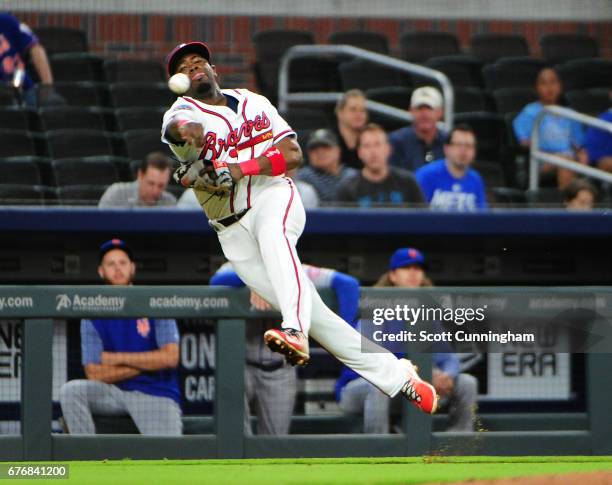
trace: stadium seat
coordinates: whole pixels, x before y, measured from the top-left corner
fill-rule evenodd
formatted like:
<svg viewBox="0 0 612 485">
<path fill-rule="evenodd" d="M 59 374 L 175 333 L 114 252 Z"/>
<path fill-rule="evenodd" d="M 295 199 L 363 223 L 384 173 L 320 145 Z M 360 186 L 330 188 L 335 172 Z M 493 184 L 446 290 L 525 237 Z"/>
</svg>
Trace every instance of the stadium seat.
<svg viewBox="0 0 612 485">
<path fill-rule="evenodd" d="M 27 131 L 17 130 L 10 130 L 2 129 L 0 132 L 0 157 L 27 156 L 34 156 L 38 155 L 33 135 Z"/>
<path fill-rule="evenodd" d="M 329 37 L 329 43 L 339 45 L 345 44 L 382 54 L 387 55 L 389 54 L 389 46 L 387 37 L 382 33 L 362 31 L 341 31 L 332 33 Z"/>
<path fill-rule="evenodd" d="M 472 127 L 476 134 L 477 144 L 477 160 L 481 160 L 500 161 L 502 152 L 507 145 L 507 136 L 505 123 L 502 116 L 494 113 L 482 112 L 475 112 L 473 113 L 461 113 L 456 115 L 455 120 L 455 125 L 465 123 Z"/>
<path fill-rule="evenodd" d="M 13 87 L 5 84 L 0 84 L 0 106 L 18 106 L 19 102 L 18 100 L 17 93 Z"/>
<path fill-rule="evenodd" d="M 542 55 L 550 64 L 559 64 L 573 59 L 599 57 L 599 45 L 596 39 L 587 35 L 581 34 L 545 34 L 540 39 L 540 46 L 542 51 Z"/>
<path fill-rule="evenodd" d="M 110 95 L 112 103 L 115 108 L 142 107 L 170 107 L 176 99 L 176 95 L 171 92 L 165 83 L 118 83 L 110 85 Z"/>
<path fill-rule="evenodd" d="M 72 185 L 109 185 L 120 180 L 114 164 L 108 161 L 98 160 L 99 161 L 67 159 L 68 160 L 52 160 L 52 165 L 57 187 Z"/>
<path fill-rule="evenodd" d="M 40 186 L 28 184 L 0 184 L 0 205 L 45 205 L 45 190 Z"/>
<path fill-rule="evenodd" d="M 106 84 L 87 81 L 81 82 L 58 82 L 54 83 L 54 87 L 58 93 L 64 97 L 69 105 L 74 106 L 100 106 L 102 107 L 108 105 L 108 96 Z"/>
<path fill-rule="evenodd" d="M 494 90 L 492 95 L 495 102 L 496 110 L 499 113 L 504 114 L 514 112 L 519 112 L 528 104 L 537 100 L 537 95 L 534 88 L 528 87 L 512 87 L 510 88 L 503 88 Z"/>
<path fill-rule="evenodd" d="M 291 108 L 284 116 L 284 118 L 291 127 L 295 130 L 307 129 L 314 130 L 321 128 L 332 128 L 335 120 L 328 116 L 320 110 L 304 108 Z"/>
<path fill-rule="evenodd" d="M 99 108 L 95 107 L 73 106 L 56 106 L 58 107 L 40 108 L 39 113 L 43 130 L 74 129 L 86 129 L 102 131 L 108 129 L 105 119 L 104 112 Z"/>
<path fill-rule="evenodd" d="M 400 43 L 401 58 L 409 62 L 422 63 L 433 57 L 453 55 L 460 54 L 459 44 L 455 34 L 444 32 L 431 32 L 423 31 L 421 32 L 410 32 L 401 36 Z"/>
<path fill-rule="evenodd" d="M 341 63 L 339 69 L 342 86 L 342 90 L 346 91 L 350 89 L 360 89 L 364 91 L 369 89 L 395 86 L 412 87 L 413 83 L 411 76 L 394 69 L 371 63 L 360 59 Z"/>
<path fill-rule="evenodd" d="M 273 102 L 276 100 L 278 87 L 278 72 L 280 61 L 286 50 L 295 45 L 309 45 L 315 43 L 313 33 L 306 31 L 284 30 L 269 30 L 257 32 L 253 37 L 253 42 L 255 50 L 256 61 L 254 67 L 257 87 L 260 92 L 270 98 Z"/>
<path fill-rule="evenodd" d="M 546 65 L 542 60 L 524 57 L 510 57 L 500 59 L 493 64 L 485 65 L 482 71 L 486 89 L 492 91 L 496 89 L 514 87 L 534 87 L 538 72 Z"/>
<path fill-rule="evenodd" d="M 107 187 L 106 185 L 69 185 L 67 186 L 59 187 L 57 190 L 58 199 L 60 204 L 67 206 L 96 206 Z"/>
<path fill-rule="evenodd" d="M 366 91 L 366 95 L 368 99 L 400 109 L 405 110 L 410 110 L 410 102 L 413 89 L 409 88 L 396 86 L 391 87 L 375 88 Z"/>
<path fill-rule="evenodd" d="M 472 87 L 462 87 L 454 89 L 454 113 L 460 113 L 473 112 L 488 111 L 492 111 L 492 103 L 486 93 L 480 89 Z"/>
<path fill-rule="evenodd" d="M 82 30 L 66 27 L 40 27 L 35 30 L 35 33 L 44 47 L 48 55 L 67 53 L 88 52 L 88 47 L 87 36 Z"/>
<path fill-rule="evenodd" d="M 495 202 L 499 204 L 502 204 L 507 207 L 524 207 L 527 203 L 527 199 L 524 191 L 519 189 L 507 187 L 491 187 L 490 191 L 493 195 Z"/>
<path fill-rule="evenodd" d="M 130 160 L 141 160 L 148 154 L 155 151 L 160 151 L 170 156 L 172 155 L 169 146 L 160 141 L 160 129 L 140 130 L 132 130 L 125 132 L 124 137 L 125 150 L 127 155 Z"/>
<path fill-rule="evenodd" d="M 405 127 L 408 123 L 404 120 L 400 119 L 386 115 L 373 112 L 369 112 L 369 120 L 370 122 L 378 124 L 384 128 L 386 132 L 391 132 L 397 129 Z"/>
<path fill-rule="evenodd" d="M 125 131 L 137 129 L 161 129 L 162 119 L 166 109 L 165 107 L 132 107 L 128 108 L 122 108 L 115 110 L 115 115 L 117 126 L 120 131 Z"/>
<path fill-rule="evenodd" d="M 470 42 L 470 48 L 471 54 L 478 58 L 483 63 L 492 63 L 502 57 L 510 57 L 529 56 L 529 50 L 527 42 L 523 36 L 514 34 L 490 33 L 479 33 L 472 36 Z"/>
<path fill-rule="evenodd" d="M 103 131 L 89 130 L 85 129 L 81 130 L 68 129 L 64 130 L 55 130 L 49 131 L 46 135 L 49 153 L 50 158 L 56 159 L 91 156 L 98 155 L 113 155 L 113 150 L 112 135 Z"/>
<path fill-rule="evenodd" d="M 610 91 L 607 89 L 589 89 L 587 90 L 582 90 L 572 91 L 565 93 L 566 98 L 570 107 L 575 110 L 582 113 L 597 117 L 602 113 L 612 107 L 612 101 L 610 97 Z"/>
<path fill-rule="evenodd" d="M 341 90 L 340 78 L 338 72 L 339 60 L 330 58 L 314 58 L 305 58 L 298 62 L 292 62 L 289 68 L 289 92 L 337 92 Z"/>
<path fill-rule="evenodd" d="M 609 89 L 612 85 L 612 60 L 608 59 L 592 58 L 587 59 L 578 59 L 570 61 L 557 67 L 562 80 L 565 91 L 594 88 L 605 88 Z"/>
<path fill-rule="evenodd" d="M 559 208 L 563 207 L 562 203 L 563 199 L 561 191 L 554 187 L 547 187 L 543 188 L 541 187 L 535 190 L 527 190 L 525 193 L 529 206 L 535 208 Z"/>
<path fill-rule="evenodd" d="M 106 74 L 106 78 L 109 83 L 128 82 L 157 83 L 166 81 L 166 74 L 164 69 L 160 63 L 154 60 L 133 60 L 126 59 L 122 60 L 107 60 L 104 65 Z"/>
<path fill-rule="evenodd" d="M 0 184 L 22 184 L 41 185 L 41 175 L 37 164 L 32 159 L 20 159 L 8 161 L 4 160 L 0 161 Z"/>
<path fill-rule="evenodd" d="M 30 119 L 31 115 L 27 109 L 24 109 L 17 106 L 0 106 L 0 129 L 8 129 L 26 131 L 32 129 Z"/>
<path fill-rule="evenodd" d="M 92 156 L 69 158 L 61 159 L 68 161 L 74 161 L 82 163 L 99 162 L 106 163 L 110 163 L 114 165 L 120 181 L 130 181 L 134 179 L 131 172 L 130 164 L 130 160 L 125 157 L 103 155 L 99 156 Z M 54 180 L 51 185 L 55 184 Z"/>
<path fill-rule="evenodd" d="M 87 53 L 69 53 L 65 54 L 56 54 L 50 57 L 50 61 L 55 82 L 73 82 L 82 81 L 103 82 L 105 81 L 103 65 L 103 60 L 101 57 Z"/>
<path fill-rule="evenodd" d="M 487 189 L 498 186 L 507 186 L 503 169 L 500 163 L 492 161 L 485 161 L 477 160 L 472 167 L 481 175 Z"/>
<path fill-rule="evenodd" d="M 455 56 L 448 56 L 432 57 L 425 62 L 426 66 L 444 73 L 449 79 L 453 87 L 477 87 L 479 88 L 483 86 L 481 71 L 482 66 L 479 60 L 470 56 L 457 55 Z M 431 85 L 433 81 L 422 78 L 415 78 L 415 84 L 424 85 Z"/>
</svg>

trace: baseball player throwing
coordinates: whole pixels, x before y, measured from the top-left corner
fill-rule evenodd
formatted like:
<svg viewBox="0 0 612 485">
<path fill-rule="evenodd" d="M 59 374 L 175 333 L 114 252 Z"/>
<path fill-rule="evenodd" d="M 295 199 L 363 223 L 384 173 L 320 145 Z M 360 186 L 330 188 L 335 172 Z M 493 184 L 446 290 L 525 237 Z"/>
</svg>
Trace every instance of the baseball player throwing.
<svg viewBox="0 0 612 485">
<path fill-rule="evenodd" d="M 211 225 L 217 233 L 223 252 L 245 284 L 281 311 L 283 320 L 280 328 L 269 330 L 264 334 L 264 340 L 271 349 L 282 354 L 293 365 L 305 365 L 309 359 L 308 336 L 312 337 L 337 358 L 391 397 L 401 392 L 420 409 L 427 413 L 435 413 L 438 399 L 433 386 L 420 378 L 410 361 L 396 358 L 392 353 L 380 349 L 380 353 L 362 353 L 362 336 L 326 306 L 304 272 L 295 248 L 305 224 L 305 211 L 294 183 L 284 175 L 286 171 L 296 168 L 301 164 L 302 154 L 295 133 L 266 98 L 245 89 L 220 89 L 209 46 L 201 42 L 190 42 L 176 47 L 167 58 L 168 75 L 183 73 L 190 78 L 189 90 L 172 105 L 163 118 L 162 137 L 182 163 L 174 177 L 185 186 L 192 187 Z"/>
</svg>

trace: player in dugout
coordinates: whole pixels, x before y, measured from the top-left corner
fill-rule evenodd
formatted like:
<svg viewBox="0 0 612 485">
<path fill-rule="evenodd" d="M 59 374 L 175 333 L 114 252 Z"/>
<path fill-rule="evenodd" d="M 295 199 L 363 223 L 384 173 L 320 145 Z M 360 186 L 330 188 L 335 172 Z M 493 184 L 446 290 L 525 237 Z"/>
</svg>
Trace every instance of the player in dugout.
<svg viewBox="0 0 612 485">
<path fill-rule="evenodd" d="M 179 334 L 175 320 L 141 318 L 127 319 L 85 319 L 81 321 L 82 362 L 86 378 L 68 381 L 60 390 L 60 402 L 64 419 L 70 434 L 95 434 L 94 415 L 113 416 L 126 414 L 131 417 L 141 434 L 175 436 L 183 434 L 177 369 L 179 360 Z M 134 255 L 130 247 L 121 239 L 111 239 L 100 246 L 98 274 L 106 284 L 120 286 L 131 286 L 135 273 Z"/>
</svg>

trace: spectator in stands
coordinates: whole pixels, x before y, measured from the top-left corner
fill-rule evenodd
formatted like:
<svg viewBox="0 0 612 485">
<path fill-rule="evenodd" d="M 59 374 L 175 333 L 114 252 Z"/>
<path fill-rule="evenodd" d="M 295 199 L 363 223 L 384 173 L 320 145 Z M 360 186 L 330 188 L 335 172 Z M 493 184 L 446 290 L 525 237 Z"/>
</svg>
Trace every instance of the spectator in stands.
<svg viewBox="0 0 612 485">
<path fill-rule="evenodd" d="M 418 169 L 415 175 L 427 201 L 432 209 L 464 212 L 487 208 L 484 184 L 480 175 L 471 166 L 474 162 L 476 151 L 476 141 L 475 132 L 467 125 L 461 124 L 455 126 L 450 133 L 444 147 L 445 158 L 430 163 Z"/>
<path fill-rule="evenodd" d="M 587 131 L 585 138 L 585 148 L 588 154 L 590 164 L 602 170 L 612 172 L 612 134 L 591 126 Z M 599 119 L 605 121 L 612 123 L 612 108 L 599 116 Z"/>
<path fill-rule="evenodd" d="M 540 126 L 539 136 L 540 150 L 583 163 L 587 162 L 586 152 L 581 148 L 583 143 L 583 135 L 582 126 L 578 123 L 569 119 L 550 115 L 546 115 Z M 523 109 L 513 121 L 513 126 L 516 137 L 520 144 L 525 147 L 530 147 L 532 131 L 537 117 L 545 106 L 562 104 L 562 84 L 558 73 L 554 68 L 546 67 L 538 73 L 535 86 L 539 100 L 527 105 Z M 545 162 L 540 166 L 544 184 L 552 178 L 556 178 L 556 185 L 562 190 L 572 179 L 575 173 L 570 170 L 559 168 Z"/>
<path fill-rule="evenodd" d="M 563 196 L 564 204 L 567 210 L 576 211 L 588 211 L 593 209 L 598 197 L 598 192 L 594 185 L 585 179 L 573 179 L 566 187 L 563 191 Z"/>
<path fill-rule="evenodd" d="M 345 180 L 358 174 L 358 170 L 344 165 L 341 160 L 341 150 L 338 139 L 331 130 L 319 129 L 312 133 L 307 143 L 306 147 L 308 155 L 309 165 L 299 170 L 297 176 L 298 180 L 306 182 L 315 188 L 321 201 L 326 202 L 331 202 L 336 200 L 337 190 L 340 183 Z"/>
<path fill-rule="evenodd" d="M 441 406 L 448 406 L 450 425 L 447 431 L 473 431 L 477 392 L 477 381 L 473 376 L 460 372 L 458 356 L 451 352 L 439 352 L 432 355 L 434 364 L 432 383 L 441 399 Z M 349 368 L 344 367 L 341 375 L 336 384 L 336 395 L 341 409 L 347 413 L 364 415 L 364 433 L 388 433 L 389 429 L 391 400 L 385 395 Z M 375 287 L 417 288 L 434 286 L 425 273 L 425 257 L 419 250 L 412 248 L 400 248 L 392 255 L 388 272 L 381 276 Z"/>
<path fill-rule="evenodd" d="M 27 106 L 34 107 L 38 105 L 49 106 L 55 104 L 65 104 L 64 99 L 53 90 L 53 76 L 46 52 L 36 36 L 25 23 L 20 23 L 18 19 L 9 13 L 0 13 L 0 76 L 4 84 L 10 85 L 20 90 L 23 101 Z M 39 80 L 39 94 L 37 97 L 36 86 L 26 68 L 26 60 L 30 58 Z"/>
<path fill-rule="evenodd" d="M 357 169 L 361 169 L 362 165 L 357 153 L 357 140 L 360 132 L 368 121 L 368 115 L 366 105 L 366 96 L 361 90 L 353 89 L 346 92 L 338 101 L 336 105 L 335 111 L 337 119 L 336 134 L 338 138 L 341 151 L 341 161 L 344 165 Z"/>
<path fill-rule="evenodd" d="M 443 147 L 446 133 L 438 128 L 437 123 L 443 119 L 443 97 L 435 87 L 425 86 L 415 90 L 411 96 L 410 111 L 413 117 L 413 125 L 393 131 L 390 135 L 390 140 L 392 148 L 391 163 L 394 167 L 415 171 L 424 165 L 443 156 Z"/>
<path fill-rule="evenodd" d="M 389 158 L 391 149 L 387 135 L 382 127 L 371 122 L 362 131 L 358 140 L 358 154 L 363 163 L 363 168 L 360 173 L 344 181 L 339 185 L 337 197 L 338 201 L 356 203 L 360 206 L 367 207 L 374 205 L 389 205 L 422 204 L 424 200 L 420 189 L 416 181 L 410 172 L 389 165 Z"/>
<path fill-rule="evenodd" d="M 175 320 L 141 318 L 127 319 L 81 319 L 81 337 L 82 361 L 86 378 L 67 382 L 60 390 L 60 402 L 65 422 L 70 434 L 95 434 L 93 415 L 114 415 L 129 414 L 140 432 L 147 435 L 182 435 L 182 425 L 177 368 L 179 360 L 179 336 Z M 131 286 L 135 273 L 135 265 L 132 251 L 123 240 L 113 239 L 100 245 L 98 274 L 107 285 Z"/>
<path fill-rule="evenodd" d="M 275 319 L 248 323 L 246 332 L 245 405 L 245 434 L 252 434 L 250 422 L 251 410 L 258 416 L 258 434 L 288 434 L 297 391 L 297 378 L 295 368 L 289 365 L 278 353 L 274 353 L 264 344 L 263 335 L 266 330 L 275 326 L 279 322 Z M 354 325 L 358 313 L 359 299 L 359 283 L 355 278 L 328 268 L 321 268 L 303 264 L 306 275 L 317 288 L 333 288 L 338 304 L 338 313 L 346 321 Z M 210 284 L 237 287 L 244 287 L 243 283 L 233 269 L 230 263 L 223 264 L 211 279 Z M 261 311 L 267 311 L 272 308 L 270 304 L 255 292 L 251 291 L 250 300 L 253 307 Z"/>
<path fill-rule="evenodd" d="M 111 185 L 102 196 L 98 204 L 99 208 L 120 207 L 128 208 L 139 207 L 175 206 L 177 202 L 174 195 L 166 191 L 170 178 L 172 166 L 172 159 L 160 152 L 152 152 L 146 156 L 139 167 L 136 180 L 132 182 L 118 182 Z"/>
</svg>

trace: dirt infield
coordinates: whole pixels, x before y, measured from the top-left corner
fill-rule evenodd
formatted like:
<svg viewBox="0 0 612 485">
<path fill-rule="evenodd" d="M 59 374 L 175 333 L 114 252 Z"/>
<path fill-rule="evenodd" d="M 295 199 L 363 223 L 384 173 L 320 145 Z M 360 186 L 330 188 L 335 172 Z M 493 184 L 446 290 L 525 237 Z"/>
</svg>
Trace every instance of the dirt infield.
<svg viewBox="0 0 612 485">
<path fill-rule="evenodd" d="M 577 473 L 557 475 L 549 475 L 529 477 L 521 477 L 487 480 L 470 480 L 457 482 L 430 484 L 433 485 L 612 485 L 612 472 L 593 472 L 591 473 Z"/>
</svg>

